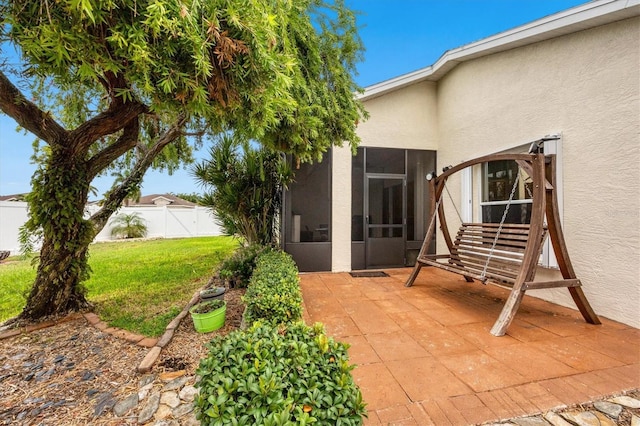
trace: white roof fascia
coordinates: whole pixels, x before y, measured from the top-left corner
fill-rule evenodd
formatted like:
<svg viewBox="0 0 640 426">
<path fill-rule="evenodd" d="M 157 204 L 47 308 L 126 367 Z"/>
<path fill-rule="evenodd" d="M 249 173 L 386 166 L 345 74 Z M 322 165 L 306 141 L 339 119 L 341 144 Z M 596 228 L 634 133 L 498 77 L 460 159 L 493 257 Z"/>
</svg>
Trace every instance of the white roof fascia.
<svg viewBox="0 0 640 426">
<path fill-rule="evenodd" d="M 640 15 L 640 0 L 595 0 L 579 6 L 560 12 L 466 45 L 446 51 L 433 65 L 366 87 L 363 93 L 357 97 L 361 100 L 372 99 L 385 93 L 422 81 L 437 81 L 459 63 L 472 59 L 542 41 Z"/>
<path fill-rule="evenodd" d="M 160 199 L 168 201 L 171 203 L 175 202 L 174 201 L 166 197 L 162 196 L 160 196 L 153 198 L 151 201 L 155 202 L 156 200 L 160 200 Z"/>
</svg>

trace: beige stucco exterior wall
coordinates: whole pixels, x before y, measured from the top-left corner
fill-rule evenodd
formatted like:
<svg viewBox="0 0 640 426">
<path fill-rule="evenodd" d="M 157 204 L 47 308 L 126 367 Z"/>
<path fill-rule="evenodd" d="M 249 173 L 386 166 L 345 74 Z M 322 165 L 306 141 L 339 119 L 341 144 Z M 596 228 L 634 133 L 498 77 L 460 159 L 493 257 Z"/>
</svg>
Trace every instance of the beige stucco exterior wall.
<svg viewBox="0 0 640 426">
<path fill-rule="evenodd" d="M 332 179 L 332 271 L 339 272 L 351 270 L 351 177 L 352 155 L 350 147 L 335 147 L 332 151 L 332 169 L 333 167 Z"/>
<path fill-rule="evenodd" d="M 421 82 L 406 88 L 389 93 L 384 96 L 367 100 L 363 103 L 370 116 L 369 120 L 359 124 L 357 132 L 362 141 L 361 146 L 402 148 L 407 149 L 437 149 L 437 123 L 436 84 L 431 82 Z"/>
<path fill-rule="evenodd" d="M 439 167 L 510 148 L 552 133 L 561 132 L 563 149 L 563 217 L 565 234 L 573 265 L 584 286 L 584 290 L 596 313 L 640 328 L 640 76 L 638 39 L 640 19 L 634 18 L 477 59 L 460 64 L 439 81 L 437 94 L 438 160 Z M 565 288 L 527 293 L 575 308 Z M 459 199 L 459 184 L 452 182 L 449 186 L 455 199 Z"/>
</svg>

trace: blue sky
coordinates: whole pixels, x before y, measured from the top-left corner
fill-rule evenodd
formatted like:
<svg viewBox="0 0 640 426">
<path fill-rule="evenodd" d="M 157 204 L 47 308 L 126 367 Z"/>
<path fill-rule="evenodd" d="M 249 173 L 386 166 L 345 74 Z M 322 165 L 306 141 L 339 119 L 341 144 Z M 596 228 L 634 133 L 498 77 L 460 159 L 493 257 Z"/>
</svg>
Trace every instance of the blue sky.
<svg viewBox="0 0 640 426">
<path fill-rule="evenodd" d="M 359 18 L 360 34 L 365 46 L 364 60 L 358 66 L 357 83 L 364 87 L 431 65 L 448 50 L 464 45 L 527 23 L 551 14 L 585 3 L 583 0 L 346 0 L 348 7 L 361 12 Z M 17 132 L 13 120 L 0 113 L 0 195 L 28 192 L 30 188 L 30 179 L 36 166 L 30 164 L 33 136 Z M 202 192 L 186 170 L 180 170 L 172 176 L 151 171 L 145 177 L 142 190 L 143 195 L 168 192 L 179 193 Z M 94 183 L 101 194 L 111 185 L 111 179 L 104 178 Z"/>
</svg>

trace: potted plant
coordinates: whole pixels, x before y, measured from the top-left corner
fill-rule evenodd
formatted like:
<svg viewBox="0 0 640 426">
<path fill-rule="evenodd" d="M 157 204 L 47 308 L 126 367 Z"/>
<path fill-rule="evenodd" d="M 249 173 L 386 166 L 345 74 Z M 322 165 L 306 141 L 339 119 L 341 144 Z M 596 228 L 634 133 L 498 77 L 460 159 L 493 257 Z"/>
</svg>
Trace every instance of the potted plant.
<svg viewBox="0 0 640 426">
<path fill-rule="evenodd" d="M 196 331 L 203 333 L 214 331 L 222 327 L 225 323 L 226 309 L 226 302 L 223 300 L 215 299 L 197 304 L 190 308 L 189 312 L 190 312 L 194 325 Z"/>
</svg>

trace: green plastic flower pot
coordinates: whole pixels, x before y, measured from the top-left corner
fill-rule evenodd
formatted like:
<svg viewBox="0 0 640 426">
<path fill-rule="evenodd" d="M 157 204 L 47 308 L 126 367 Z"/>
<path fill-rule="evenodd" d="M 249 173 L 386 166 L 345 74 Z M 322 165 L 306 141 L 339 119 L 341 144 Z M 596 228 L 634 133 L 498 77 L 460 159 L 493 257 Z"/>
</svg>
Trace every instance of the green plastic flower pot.
<svg viewBox="0 0 640 426">
<path fill-rule="evenodd" d="M 191 315 L 196 332 L 205 333 L 217 330 L 223 326 L 225 322 L 226 312 L 226 302 L 222 302 L 223 306 L 210 311 L 202 312 L 207 310 L 206 308 L 211 302 L 204 302 L 193 306 L 189 311 Z"/>
</svg>

